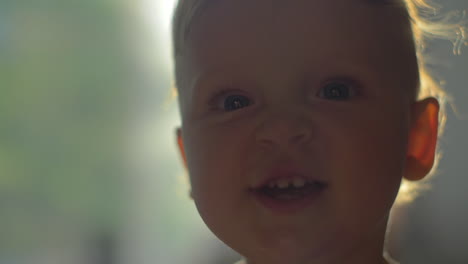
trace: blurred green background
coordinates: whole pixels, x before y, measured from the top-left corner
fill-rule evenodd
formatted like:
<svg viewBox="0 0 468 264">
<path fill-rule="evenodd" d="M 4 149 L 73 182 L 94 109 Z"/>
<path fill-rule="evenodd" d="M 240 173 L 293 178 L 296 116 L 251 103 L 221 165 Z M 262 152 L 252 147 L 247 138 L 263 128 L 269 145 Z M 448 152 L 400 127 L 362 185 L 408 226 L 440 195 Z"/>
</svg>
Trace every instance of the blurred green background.
<svg viewBox="0 0 468 264">
<path fill-rule="evenodd" d="M 180 124 L 176 101 L 169 101 L 172 81 L 172 69 L 169 27 L 174 0 L 92 0 L 71 1 L 46 0 L 26 1 L 0 0 L 0 264 L 61 264 L 68 263 L 112 264 L 116 263 L 161 264 L 217 264 L 234 262 L 239 256 L 219 242 L 205 227 L 188 197 L 188 191 L 174 138 L 175 127 Z M 456 117 L 450 109 L 446 135 L 441 143 L 444 155 L 440 165 L 440 174 L 435 178 L 432 191 L 400 211 L 401 219 L 395 227 L 399 233 L 393 237 L 392 248 L 403 263 L 468 263 L 467 201 L 468 141 L 468 108 L 465 103 L 468 98 L 468 52 L 456 57 L 452 55 L 450 43 L 437 41 L 431 48 L 438 58 L 440 74 L 446 79 L 449 92 L 454 95 L 460 116 Z M 468 3 L 463 0 L 444 1 L 446 9 L 468 9 Z"/>
</svg>

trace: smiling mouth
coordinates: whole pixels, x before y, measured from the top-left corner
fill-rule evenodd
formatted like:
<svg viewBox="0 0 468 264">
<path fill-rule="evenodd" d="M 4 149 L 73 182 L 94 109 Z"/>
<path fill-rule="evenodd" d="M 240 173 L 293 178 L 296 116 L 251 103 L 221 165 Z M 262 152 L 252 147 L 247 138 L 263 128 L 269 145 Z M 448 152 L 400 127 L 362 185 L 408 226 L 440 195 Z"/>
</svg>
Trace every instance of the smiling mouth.
<svg viewBox="0 0 468 264">
<path fill-rule="evenodd" d="M 328 184 L 316 181 L 308 181 L 301 184 L 296 184 L 292 183 L 286 184 L 285 183 L 279 184 L 270 184 L 259 187 L 258 188 L 250 189 L 252 195 L 257 202 L 257 204 L 274 214 L 287 215 L 296 214 L 316 204 L 327 188 Z"/>
<path fill-rule="evenodd" d="M 299 200 L 304 198 L 311 194 L 316 193 L 322 190 L 326 187 L 327 184 L 316 181 L 309 181 L 299 185 L 291 183 L 287 185 L 283 185 L 279 186 L 270 184 L 271 185 L 266 185 L 259 188 L 252 190 L 260 195 L 263 195 L 276 200 L 283 201 Z"/>
</svg>

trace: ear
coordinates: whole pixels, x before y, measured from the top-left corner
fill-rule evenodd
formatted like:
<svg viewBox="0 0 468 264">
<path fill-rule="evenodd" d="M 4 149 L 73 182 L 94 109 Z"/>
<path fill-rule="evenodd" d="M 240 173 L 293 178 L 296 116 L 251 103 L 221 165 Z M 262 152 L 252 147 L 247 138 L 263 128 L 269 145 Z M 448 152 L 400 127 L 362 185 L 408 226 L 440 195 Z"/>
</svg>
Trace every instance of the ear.
<svg viewBox="0 0 468 264">
<path fill-rule="evenodd" d="M 180 153 L 183 159 L 184 165 L 187 170 L 187 165 L 186 156 L 184 148 L 184 145 L 182 137 L 182 132 L 180 127 L 179 126 L 176 130 L 176 137 L 179 150 Z"/>
<path fill-rule="evenodd" d="M 186 156 L 184 148 L 184 145 L 182 137 L 182 132 L 180 127 L 176 129 L 176 137 L 178 146 L 181 156 L 182 156 L 185 168 L 187 169 L 187 165 Z M 192 200 L 193 200 L 193 194 L 191 188 L 189 191 L 189 195 Z"/>
<path fill-rule="evenodd" d="M 414 103 L 411 108 L 411 119 L 405 171 L 404 177 L 408 180 L 413 181 L 421 180 L 429 173 L 433 166 L 435 158 L 435 154 L 438 134 L 438 122 L 439 110 L 440 106 L 436 98 L 431 97 Z"/>
</svg>

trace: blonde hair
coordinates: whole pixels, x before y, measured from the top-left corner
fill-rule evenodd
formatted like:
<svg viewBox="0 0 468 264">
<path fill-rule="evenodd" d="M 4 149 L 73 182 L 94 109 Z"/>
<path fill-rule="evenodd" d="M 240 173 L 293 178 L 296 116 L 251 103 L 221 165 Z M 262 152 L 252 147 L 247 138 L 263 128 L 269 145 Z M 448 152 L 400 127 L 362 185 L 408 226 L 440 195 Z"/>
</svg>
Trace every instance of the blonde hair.
<svg viewBox="0 0 468 264">
<path fill-rule="evenodd" d="M 429 41 L 435 39 L 443 39 L 451 41 L 453 45 L 453 53 L 459 56 L 463 45 L 468 45 L 466 41 L 466 29 L 467 21 L 465 20 L 466 11 L 460 12 L 451 12 L 444 15 L 440 14 L 441 6 L 437 5 L 429 0 L 402 0 L 405 4 L 408 15 L 411 25 L 416 48 L 416 53 L 418 61 L 420 82 L 417 97 L 418 100 L 429 97 L 433 97 L 437 98 L 440 104 L 438 138 L 442 137 L 445 128 L 447 117 L 445 104 L 449 102 L 454 110 L 453 98 L 448 94 L 444 88 L 444 82 L 436 77 L 435 73 L 431 72 L 429 61 L 430 57 L 426 51 L 426 47 Z M 421 192 L 430 188 L 429 182 L 437 172 L 438 165 L 442 155 L 440 148 L 440 144 L 437 144 L 437 149 L 434 164 L 431 170 L 424 180 L 418 182 L 414 182 L 403 179 L 397 201 L 397 203 L 405 203 L 413 201 Z"/>
<path fill-rule="evenodd" d="M 372 0 L 376 3 L 394 3 L 403 4 L 406 8 L 407 17 L 410 22 L 416 49 L 416 53 L 419 67 L 419 86 L 416 92 L 418 100 L 428 97 L 433 97 L 437 98 L 440 104 L 439 123 L 439 138 L 442 136 L 446 122 L 446 111 L 445 106 L 448 101 L 453 106 L 453 98 L 444 90 L 442 81 L 436 79 L 434 74 L 429 69 L 429 65 L 427 61 L 429 57 L 426 53 L 426 46 L 429 40 L 436 39 L 445 39 L 453 42 L 453 54 L 460 54 L 463 44 L 467 45 L 465 28 L 466 24 L 465 18 L 465 12 L 452 12 L 444 15 L 440 15 L 440 7 L 429 0 Z M 171 92 L 172 99 L 177 97 L 178 89 L 181 78 L 177 64 L 177 58 L 183 55 L 186 39 L 190 32 L 192 22 L 203 10 L 211 0 L 179 0 L 178 4 L 174 12 L 172 28 L 173 52 L 173 56 L 175 60 L 175 85 Z M 403 203 L 412 201 L 420 192 L 429 188 L 428 182 L 437 171 L 437 166 L 442 155 L 438 143 L 434 166 L 430 172 L 423 181 L 417 182 L 413 182 L 403 179 L 397 201 L 397 203 Z"/>
</svg>

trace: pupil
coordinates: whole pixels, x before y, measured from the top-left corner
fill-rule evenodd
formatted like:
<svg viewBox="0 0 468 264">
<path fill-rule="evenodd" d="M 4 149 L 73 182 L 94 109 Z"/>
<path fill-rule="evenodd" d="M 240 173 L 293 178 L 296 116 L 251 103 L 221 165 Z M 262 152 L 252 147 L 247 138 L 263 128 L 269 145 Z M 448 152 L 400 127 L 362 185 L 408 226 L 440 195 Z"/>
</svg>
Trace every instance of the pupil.
<svg viewBox="0 0 468 264">
<path fill-rule="evenodd" d="M 228 98 L 225 102 L 225 109 L 228 110 L 234 110 L 247 106 L 248 104 L 247 100 L 244 97 L 240 96 L 230 96 L 232 97 L 228 97 Z"/>
<path fill-rule="evenodd" d="M 333 97 L 331 98 L 341 99 L 345 98 L 349 96 L 348 91 L 343 85 L 339 84 L 334 84 L 336 85 L 330 85 L 328 90 L 327 91 L 327 97 Z"/>
</svg>

